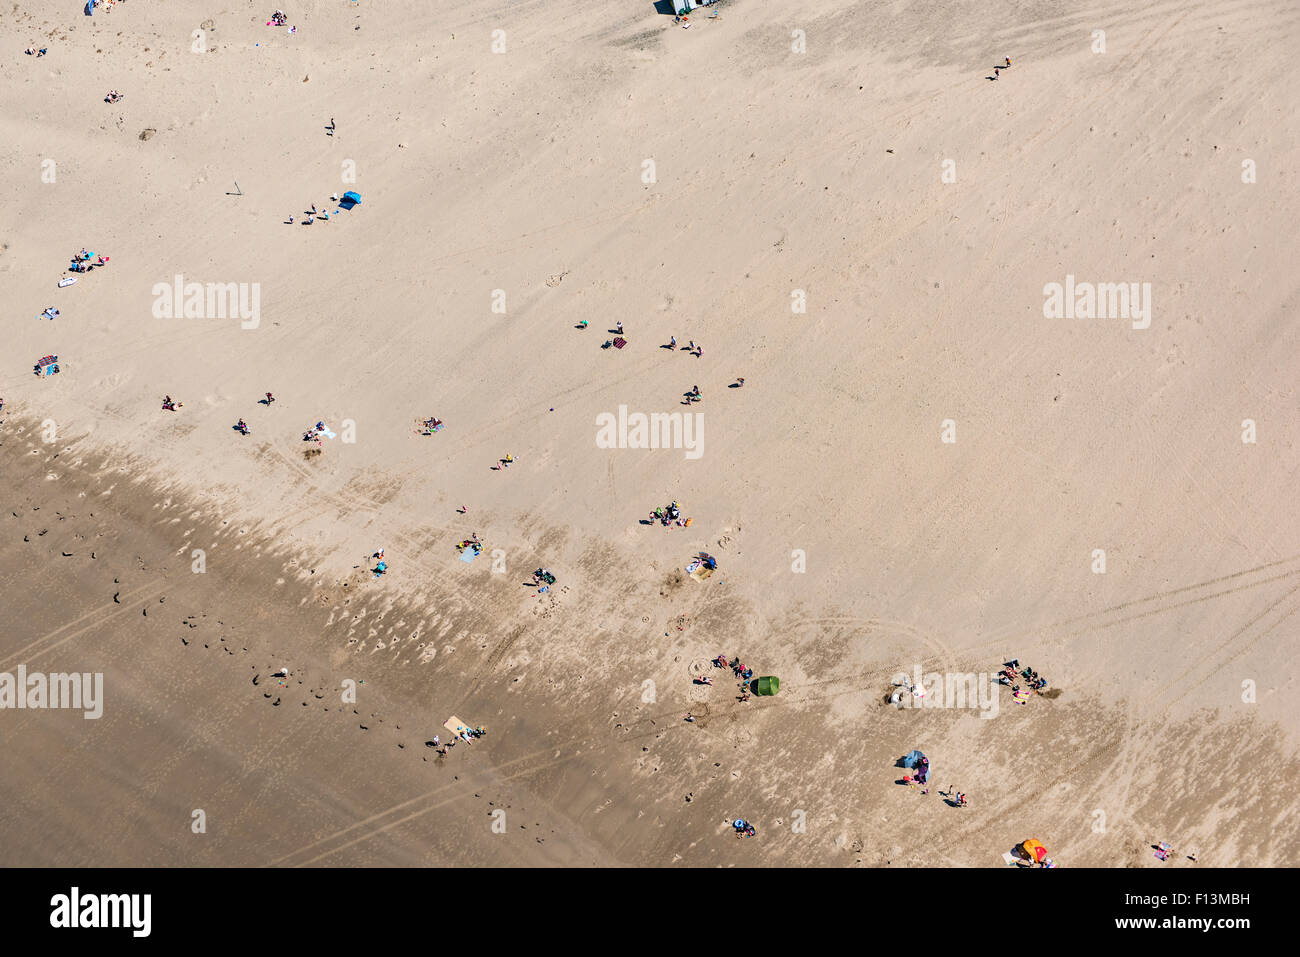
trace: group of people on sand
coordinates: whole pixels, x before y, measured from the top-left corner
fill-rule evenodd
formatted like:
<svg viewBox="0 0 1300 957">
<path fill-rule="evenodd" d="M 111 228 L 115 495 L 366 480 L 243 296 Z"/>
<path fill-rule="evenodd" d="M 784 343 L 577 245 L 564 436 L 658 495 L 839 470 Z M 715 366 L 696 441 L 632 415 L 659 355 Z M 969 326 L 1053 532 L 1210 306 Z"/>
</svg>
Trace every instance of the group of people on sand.
<svg viewBox="0 0 1300 957">
<path fill-rule="evenodd" d="M 234 430 L 245 436 L 251 434 L 251 431 L 243 419 L 241 417 L 233 427 Z M 182 407 L 183 403 L 176 403 L 169 405 L 172 397 L 168 396 L 164 399 L 163 409 L 173 411 Z M 276 400 L 271 392 L 266 392 L 264 400 L 258 400 L 258 403 L 268 406 Z"/>
<path fill-rule="evenodd" d="M 68 272 L 85 273 L 90 271 L 97 266 L 105 266 L 110 262 L 110 257 L 99 255 L 82 247 L 81 252 L 72 257 Z"/>
<path fill-rule="evenodd" d="M 688 527 L 693 523 L 693 518 L 682 518 L 679 503 L 675 500 L 666 507 L 656 507 L 650 514 L 650 522 L 658 521 L 664 526 Z"/>
<path fill-rule="evenodd" d="M 24 51 L 26 55 L 41 57 L 47 54 L 47 48 L 43 47 L 36 49 L 29 47 Z"/>
<path fill-rule="evenodd" d="M 456 736 L 466 743 L 471 744 L 475 740 L 482 738 L 486 733 L 486 727 L 479 725 L 472 729 L 462 725 L 458 727 Z M 456 737 L 449 740 L 445 745 L 441 745 L 440 736 L 435 735 L 430 743 L 435 748 L 437 753 L 444 756 L 448 753 L 449 749 L 455 746 L 457 742 Z"/>
<path fill-rule="evenodd" d="M 305 211 L 305 217 L 302 221 L 302 225 L 311 225 L 318 219 L 325 221 L 330 220 L 330 214 L 325 210 L 318 211 L 314 202 L 308 211 Z M 341 199 L 338 193 L 333 193 L 330 198 L 333 202 L 337 202 Z M 293 225 L 295 221 L 294 215 L 290 215 L 287 220 L 287 224 Z"/>
<path fill-rule="evenodd" d="M 954 786 L 950 785 L 946 792 L 940 790 L 940 794 L 946 796 L 953 807 L 962 808 L 969 806 L 967 795 L 965 793 L 955 790 Z"/>
<path fill-rule="evenodd" d="M 752 696 L 748 686 L 753 677 L 753 670 L 743 664 L 737 655 L 730 659 L 724 654 L 720 654 L 711 662 L 715 668 L 729 669 L 733 672 L 733 676 L 740 681 L 737 698 L 739 702 L 749 701 Z M 712 685 L 712 679 L 705 676 L 699 683 Z"/>
<path fill-rule="evenodd" d="M 1014 700 L 1020 703 L 1026 703 L 1029 697 L 1029 691 L 1042 695 L 1048 685 L 1047 679 L 1028 667 L 1021 669 L 1019 659 L 1015 659 L 1004 663 L 1003 670 L 999 673 L 998 680 L 1000 684 L 1012 687 L 1012 695 Z M 1029 690 L 1023 690 L 1017 681 L 1024 680 Z"/>
<path fill-rule="evenodd" d="M 170 395 L 166 395 L 162 402 L 162 410 L 169 411 L 176 411 L 183 406 L 183 403 L 176 402 Z"/>
<path fill-rule="evenodd" d="M 697 345 L 694 340 L 690 340 L 688 345 L 680 348 L 697 357 L 702 357 L 702 346 Z M 665 347 L 671 350 L 675 350 L 679 349 L 677 337 L 673 334 Z"/>
<path fill-rule="evenodd" d="M 431 435 L 440 430 L 444 427 L 444 423 L 439 419 L 432 416 L 422 421 L 423 428 L 422 435 Z"/>
<path fill-rule="evenodd" d="M 104 102 L 112 104 L 118 102 L 125 96 L 114 89 L 105 94 Z"/>
<path fill-rule="evenodd" d="M 52 306 L 48 306 L 37 318 L 43 318 L 53 320 L 57 318 L 61 315 L 60 310 Z"/>
</svg>

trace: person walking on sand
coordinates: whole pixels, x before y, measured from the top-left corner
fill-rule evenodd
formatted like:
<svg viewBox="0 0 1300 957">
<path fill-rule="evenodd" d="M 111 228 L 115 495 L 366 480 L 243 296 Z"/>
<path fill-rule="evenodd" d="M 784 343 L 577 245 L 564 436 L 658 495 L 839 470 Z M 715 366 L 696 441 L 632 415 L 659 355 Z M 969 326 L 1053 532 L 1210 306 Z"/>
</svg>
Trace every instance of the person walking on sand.
<svg viewBox="0 0 1300 957">
<path fill-rule="evenodd" d="M 273 394 L 270 392 L 265 393 L 266 399 L 266 404 L 269 408 L 269 405 L 275 400 Z"/>
<path fill-rule="evenodd" d="M 740 376 L 737 380 L 737 386 L 739 387 L 743 387 L 744 382 L 744 378 Z"/>
<path fill-rule="evenodd" d="M 1008 68 L 1012 65 L 1012 60 L 1007 56 L 1004 60 L 1005 67 Z"/>
<path fill-rule="evenodd" d="M 671 349 L 675 349 L 677 345 L 677 339 L 675 335 L 670 336 L 670 341 L 669 345 Z"/>
<path fill-rule="evenodd" d="M 624 331 L 623 322 L 619 320 L 616 324 L 617 335 L 622 335 Z"/>
</svg>

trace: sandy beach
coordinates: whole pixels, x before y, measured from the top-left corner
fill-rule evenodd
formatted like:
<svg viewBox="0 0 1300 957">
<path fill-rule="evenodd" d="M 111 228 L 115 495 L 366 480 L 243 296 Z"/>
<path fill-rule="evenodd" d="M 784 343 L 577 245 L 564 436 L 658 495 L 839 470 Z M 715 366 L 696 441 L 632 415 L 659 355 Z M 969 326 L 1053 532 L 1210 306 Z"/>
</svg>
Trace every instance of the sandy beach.
<svg viewBox="0 0 1300 957">
<path fill-rule="evenodd" d="M 0 279 L 7 293 L 0 400 L 0 672 L 103 674 L 102 717 L 51 708 L 0 707 L 0 837 L 12 865 L 1004 867 L 1003 852 L 1035 837 L 1062 867 L 1298 866 L 1300 817 L 1286 796 L 1300 783 L 1295 640 L 1300 600 L 1300 524 L 1289 508 L 1296 484 L 1300 120 L 1294 108 L 1300 9 L 1257 1 L 1126 4 L 811 1 L 796 7 L 728 0 L 677 22 L 667 4 L 602 0 L 569 12 L 535 3 L 302 2 L 272 26 L 273 3 L 122 0 L 96 13 L 17 0 L 0 17 L 0 137 L 10 188 L 0 195 Z M 1050 682 L 1022 704 L 995 677 L 1013 659 Z M 779 693 L 748 698 L 720 655 L 780 680 Z M 679 416 L 668 447 L 645 447 L 637 416 Z M 935 763 L 926 794 L 894 762 L 915 747 Z M 451 716 L 488 732 L 447 751 Z M 997 697 L 952 703 L 953 676 Z M 108 263 L 70 274 L 80 249 Z M 651 517 L 677 501 L 681 523 Z"/>
</svg>

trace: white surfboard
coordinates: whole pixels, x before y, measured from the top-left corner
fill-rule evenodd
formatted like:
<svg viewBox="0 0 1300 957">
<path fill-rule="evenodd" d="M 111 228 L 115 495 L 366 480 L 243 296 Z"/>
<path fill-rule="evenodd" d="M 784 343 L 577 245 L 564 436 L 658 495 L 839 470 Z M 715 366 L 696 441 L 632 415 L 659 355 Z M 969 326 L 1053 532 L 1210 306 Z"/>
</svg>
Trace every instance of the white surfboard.
<svg viewBox="0 0 1300 957">
<path fill-rule="evenodd" d="M 73 284 L 77 282 L 77 277 L 69 276 L 61 279 L 58 283 L 58 287 L 64 287 Z"/>
</svg>

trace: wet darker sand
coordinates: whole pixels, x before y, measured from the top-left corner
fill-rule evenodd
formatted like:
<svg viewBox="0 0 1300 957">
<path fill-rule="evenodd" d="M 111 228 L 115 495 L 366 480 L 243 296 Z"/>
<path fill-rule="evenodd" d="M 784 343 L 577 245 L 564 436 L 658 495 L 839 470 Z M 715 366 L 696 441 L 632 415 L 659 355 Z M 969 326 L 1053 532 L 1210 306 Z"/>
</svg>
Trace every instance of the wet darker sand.
<svg viewBox="0 0 1300 957">
<path fill-rule="evenodd" d="M 888 674 L 917 653 L 917 635 L 885 623 L 812 617 L 796 606 L 761 635 L 722 574 L 704 586 L 668 568 L 651 581 L 592 552 L 574 578 L 541 597 L 520 587 L 526 574 L 468 577 L 449 540 L 429 542 L 418 563 L 445 571 L 421 579 L 417 594 L 374 579 L 360 559 L 351 575 L 325 575 L 312 555 L 200 503 L 156 491 L 140 466 L 76 439 L 48 445 L 12 414 L 0 432 L 0 563 L 5 609 L 0 668 L 104 673 L 104 715 L 99 721 L 57 711 L 2 711 L 7 770 L 0 782 L 0 830 L 10 863 L 42 865 L 741 865 L 753 863 L 824 866 L 995 865 L 998 851 L 1033 834 L 1052 835 L 1053 852 L 1075 864 L 1146 865 L 1145 844 L 1204 827 L 1211 807 L 1221 841 L 1200 847 L 1202 862 L 1233 863 L 1242 853 L 1294 861 L 1299 840 L 1293 816 L 1252 782 L 1261 766 L 1292 777 L 1296 763 L 1248 718 L 1206 711 L 1197 721 L 1160 725 L 1069 690 L 987 721 L 970 711 L 899 712 L 883 703 Z M 738 652 L 785 677 L 781 697 L 737 703 L 728 678 L 707 665 L 716 651 Z M 896 785 L 892 759 L 915 744 L 940 757 L 929 796 Z M 489 728 L 487 738 L 440 756 L 428 744 L 450 714 Z M 759 840 L 737 842 L 725 823 L 736 815 L 757 823 Z M 954 811 L 937 792 L 952 782 L 972 796 L 973 807 Z M 397 568 L 418 558 L 405 549 L 387 556 Z M 713 688 L 690 684 L 693 673 L 714 674 Z M 356 703 L 342 701 L 347 681 L 355 682 Z M 1096 810 L 1104 810 L 1107 830 L 1095 831 Z"/>
</svg>

